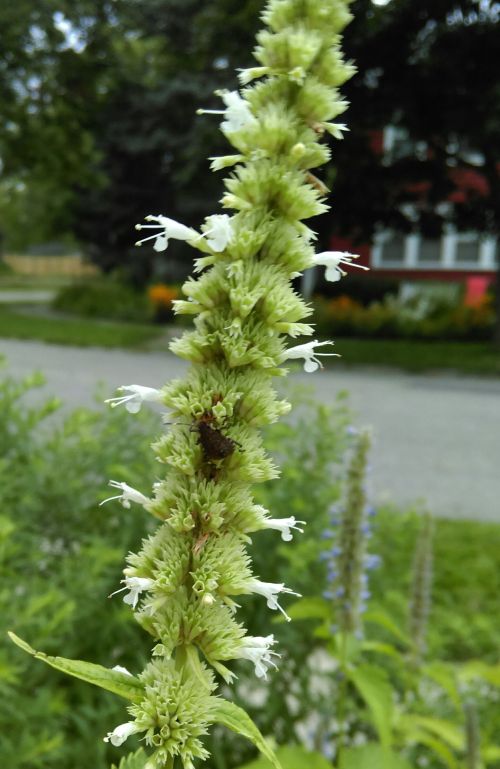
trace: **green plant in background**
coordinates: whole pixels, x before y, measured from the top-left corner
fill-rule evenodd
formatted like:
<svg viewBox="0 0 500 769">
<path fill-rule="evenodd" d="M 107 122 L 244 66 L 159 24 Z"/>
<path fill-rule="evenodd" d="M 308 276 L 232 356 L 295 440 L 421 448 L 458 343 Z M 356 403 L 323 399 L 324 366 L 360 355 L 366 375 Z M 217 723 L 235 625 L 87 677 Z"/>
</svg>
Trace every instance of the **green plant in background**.
<svg viewBox="0 0 500 769">
<path fill-rule="evenodd" d="M 146 658 L 147 646 L 123 609 L 112 605 L 105 599 L 96 603 L 95 597 L 109 595 L 118 577 L 122 555 L 148 530 L 139 516 L 124 526 L 115 506 L 106 510 L 96 507 L 95 486 L 118 472 L 131 483 L 139 482 L 135 460 L 140 457 L 140 475 L 154 479 L 154 464 L 148 450 L 154 419 L 146 414 L 131 422 L 123 412 L 100 413 L 82 409 L 65 416 L 56 400 L 36 397 L 43 380 L 38 374 L 19 382 L 5 376 L 0 379 L 0 567 L 0 625 L 3 637 L 12 626 L 54 655 L 64 644 L 65 652 L 77 658 L 92 656 L 99 662 L 127 665 L 139 654 Z M 56 687 L 48 670 L 26 657 L 21 659 L 12 645 L 2 644 L 0 651 L 0 763 L 10 769 L 33 767 L 57 769 L 107 766 L 105 745 L 97 739 L 104 721 L 118 717 L 119 711 L 113 697 L 103 697 L 70 679 Z M 78 699 L 78 712 L 73 706 Z"/>
<path fill-rule="evenodd" d="M 126 321 L 145 322 L 152 320 L 153 312 L 145 293 L 135 290 L 123 281 L 115 279 L 101 277 L 97 280 L 93 279 L 63 287 L 58 293 L 53 302 L 54 309 L 65 312 L 86 317 L 101 318 Z"/>
<path fill-rule="evenodd" d="M 116 588 L 123 553 L 147 532 L 148 517 L 138 508 L 125 524 L 119 501 L 96 508 L 95 485 L 103 485 L 108 477 L 125 479 L 132 488 L 156 477 L 157 465 L 149 449 L 149 437 L 157 418 L 142 412 L 132 421 L 121 408 L 103 414 L 81 410 L 65 417 L 59 412 L 40 423 L 26 402 L 28 382 L 22 385 L 7 379 L 0 383 L 0 501 L 2 508 L 0 559 L 0 626 L 6 631 L 10 626 L 52 655 L 63 647 L 70 657 L 131 668 L 139 655 L 146 662 L 149 644 L 130 616 L 128 606 L 105 598 Z M 456 756 L 466 756 L 464 702 L 473 702 L 480 728 L 481 759 L 487 767 L 498 767 L 497 731 L 499 708 L 498 637 L 500 625 L 496 609 L 500 587 L 498 525 L 463 521 L 435 520 L 433 598 L 420 686 L 412 686 L 398 671 L 406 669 L 412 646 L 406 632 L 412 589 L 412 561 L 423 519 L 414 513 L 378 508 L 368 550 L 381 555 L 380 567 L 370 572 L 369 609 L 365 615 L 363 660 L 386 671 L 406 709 L 432 721 L 424 721 L 428 738 L 437 727 L 450 743 L 447 763 L 419 747 L 418 758 L 427 758 L 430 769 L 464 768 Z M 273 630 L 280 646 L 279 669 L 264 683 L 252 675 L 245 660 L 237 664 L 236 702 L 244 704 L 265 734 L 273 733 L 280 744 L 307 744 L 308 750 L 291 747 L 277 753 L 285 769 L 317 766 L 310 751 L 313 746 L 326 753 L 317 769 L 328 766 L 331 743 L 309 729 L 316 726 L 316 713 L 326 726 L 332 718 L 337 687 L 335 670 L 324 669 L 324 647 L 331 635 L 332 617 L 314 629 L 309 618 L 315 606 L 333 603 L 319 596 L 329 588 L 327 562 L 318 558 L 326 543 L 320 533 L 329 527 L 328 507 L 333 499 L 340 514 L 341 461 L 349 436 L 345 429 L 350 420 L 341 400 L 333 412 L 294 390 L 294 420 L 272 425 L 266 432 L 266 443 L 282 466 L 283 483 L 263 483 L 258 489 L 258 502 L 272 509 L 276 516 L 305 519 L 309 508 L 316 513 L 292 548 L 272 531 L 263 533 L 252 553 L 256 568 L 274 582 L 289 584 L 309 598 L 288 609 L 294 621 L 278 623 Z M 104 724 L 119 723 L 121 704 L 115 697 L 66 677 L 55 688 L 53 672 L 5 643 L 0 650 L 0 759 L 10 769 L 82 769 L 110 767 L 110 749 L 101 739 Z M 207 744 L 213 754 L 209 769 L 232 769 L 253 758 L 251 750 L 225 730 L 215 730 Z M 258 636 L 269 633 L 269 618 L 264 604 L 244 601 L 240 615 Z M 357 698 L 349 698 L 351 739 L 373 738 L 366 711 Z M 377 766 L 376 754 L 364 755 L 365 767 Z M 355 753 L 359 764 L 364 757 L 360 745 Z M 15 506 L 17 516 L 6 517 Z M 52 416 L 54 405 L 44 406 Z M 397 731 L 399 747 L 404 738 Z"/>
<path fill-rule="evenodd" d="M 229 684 L 235 676 L 225 663 L 242 658 L 254 664 L 257 677 L 264 678 L 279 657 L 273 635 L 254 637 L 236 620 L 234 595 L 259 595 L 288 619 L 279 596 L 296 593 L 281 583 L 262 581 L 254 574 L 247 550 L 248 534 L 274 528 L 287 540 L 305 524 L 292 516 L 277 520 L 252 499 L 252 485 L 276 477 L 277 469 L 264 450 L 259 428 L 273 422 L 289 410 L 289 403 L 279 400 L 272 387 L 272 377 L 286 373 L 280 366 L 287 360 L 303 359 L 306 372 L 316 371 L 321 365 L 319 348 L 330 343 L 315 341 L 289 347 L 284 338 L 312 334 L 313 328 L 303 322 L 312 311 L 292 289 L 291 279 L 318 263 L 326 266 L 328 278 L 336 280 L 342 275 L 341 264 L 350 264 L 355 256 L 341 253 L 313 254 L 313 233 L 302 221 L 327 210 L 320 199 L 327 189 L 310 171 L 329 159 L 329 149 L 319 141 L 327 131 L 339 139 L 347 127 L 331 122 L 348 107 L 336 89 L 354 73 L 353 66 L 343 61 L 338 37 L 351 18 L 348 0 L 270 0 L 263 15 L 268 28 L 259 35 L 255 56 L 261 66 L 239 73 L 242 84 L 261 80 L 242 94 L 223 91 L 222 130 L 239 154 L 213 159 L 213 171 L 235 166 L 221 203 L 237 213 L 209 216 L 200 233 L 165 216 L 149 216 L 137 229 L 153 230 L 153 234 L 138 241 L 137 246 L 152 240 L 156 251 L 165 251 L 171 238 L 181 240 L 202 251 L 195 270 L 205 273 L 182 288 L 188 299 L 175 302 L 176 313 L 195 316 L 195 329 L 173 342 L 170 349 L 193 364 L 186 380 L 169 383 L 161 391 L 137 384 L 121 387 L 122 395 L 109 401 L 136 414 L 145 400 L 164 404 L 172 410 L 173 427 L 153 445 L 157 460 L 165 466 L 165 477 L 156 483 L 150 498 L 123 481 L 110 481 L 124 507 L 136 502 L 162 521 L 160 527 L 142 543 L 141 552 L 129 554 L 121 589 L 137 620 L 153 639 L 152 659 L 137 677 L 125 670 L 45 655 L 11 634 L 18 646 L 54 667 L 122 696 L 128 703 L 129 720 L 110 731 L 104 740 L 118 746 L 137 733 L 151 750 L 145 764 L 148 769 L 171 769 L 180 761 L 185 769 L 193 769 L 195 760 L 210 757 L 202 742 L 211 724 L 220 723 L 249 738 L 279 768 L 273 752 L 243 709 L 216 695 L 215 670 Z"/>
<path fill-rule="evenodd" d="M 408 634 L 401 629 L 401 623 L 384 608 L 372 605 L 367 573 L 383 563 L 378 555 L 366 552 L 373 528 L 368 519 L 374 512 L 367 504 L 365 475 L 370 438 L 366 431 L 355 435 L 341 502 L 331 509 L 331 528 L 325 532 L 330 547 L 322 554 L 328 566 L 327 577 L 329 584 L 322 600 L 312 596 L 301 600 L 289 610 L 294 619 L 315 619 L 321 622 L 315 630 L 316 637 L 324 639 L 331 661 L 330 667 L 322 658 L 323 678 L 330 678 L 330 688 L 319 685 L 312 727 L 305 744 L 334 759 L 336 769 L 370 769 L 374 766 L 408 769 L 419 766 L 457 768 L 488 765 L 497 766 L 500 753 L 491 725 L 496 722 L 494 705 L 499 699 L 493 688 L 500 685 L 499 666 L 470 660 L 459 665 L 426 655 L 431 600 L 434 520 L 427 514 L 422 517 L 414 554 L 407 613 Z M 481 715 L 469 695 L 464 702 L 464 692 L 471 691 L 481 702 Z M 480 760 L 478 747 L 482 741 L 487 743 Z M 395 541 L 386 543 L 385 552 L 391 552 Z M 295 765 L 291 756 L 290 767 Z"/>
<path fill-rule="evenodd" d="M 314 300 L 315 313 L 314 318 L 320 335 L 354 336 L 362 338 L 391 338 L 441 340 L 486 340 L 491 338 L 495 317 L 492 300 L 487 298 L 481 303 L 475 306 L 465 306 L 461 301 L 436 297 L 419 303 L 418 296 L 411 300 L 403 301 L 389 294 L 381 301 L 373 302 L 366 307 L 350 296 L 342 295 L 334 299 L 326 300 L 318 295 Z"/>
</svg>

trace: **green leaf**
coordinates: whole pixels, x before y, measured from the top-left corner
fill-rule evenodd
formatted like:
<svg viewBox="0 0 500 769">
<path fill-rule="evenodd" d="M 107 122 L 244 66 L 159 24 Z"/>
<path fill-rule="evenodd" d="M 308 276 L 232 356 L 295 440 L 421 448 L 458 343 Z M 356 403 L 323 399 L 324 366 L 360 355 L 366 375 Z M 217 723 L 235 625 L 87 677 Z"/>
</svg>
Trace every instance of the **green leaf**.
<svg viewBox="0 0 500 769">
<path fill-rule="evenodd" d="M 122 759 L 117 767 L 114 763 L 110 769 L 143 769 L 148 757 L 147 756 L 142 748 L 135 753 L 131 753 Z"/>
<path fill-rule="evenodd" d="M 362 644 L 362 651 L 374 652 L 382 654 L 393 657 L 400 658 L 400 652 L 393 646 L 389 644 L 381 642 L 373 641 L 364 641 Z"/>
<path fill-rule="evenodd" d="M 292 746 L 279 748 L 276 755 L 284 769 L 331 769 L 331 763 L 319 753 L 311 753 L 300 747 Z M 271 769 L 273 765 L 266 759 L 258 759 L 239 768 L 242 769 Z"/>
<path fill-rule="evenodd" d="M 394 714 L 393 695 L 392 688 L 385 674 L 381 669 L 370 666 L 361 666 L 348 672 L 349 677 L 361 696 L 370 711 L 374 725 L 377 731 L 382 744 L 386 749 L 392 744 L 392 726 Z"/>
<path fill-rule="evenodd" d="M 441 740 L 430 733 L 427 733 L 423 731 L 412 732 L 412 741 L 416 744 L 425 745 L 437 755 L 449 769 L 459 769 L 460 765 L 450 748 Z"/>
<path fill-rule="evenodd" d="M 398 755 L 392 751 L 377 744 L 370 744 L 355 748 L 352 748 L 342 751 L 339 769 L 412 769 L 412 767 L 406 759 Z"/>
<path fill-rule="evenodd" d="M 7 633 L 13 642 L 24 651 L 37 659 L 41 660 L 50 666 L 62 672 L 102 688 L 129 700 L 138 701 L 143 695 L 143 685 L 137 678 L 95 664 L 77 660 L 49 656 L 32 648 L 29 644 L 11 632 Z"/>
<path fill-rule="evenodd" d="M 452 748 L 459 751 L 464 750 L 464 736 L 461 728 L 452 722 L 442 719 L 434 718 L 412 714 L 402 717 L 401 721 L 401 725 L 409 729 L 416 727 L 431 733 L 437 737 Z"/>
<path fill-rule="evenodd" d="M 328 619 L 331 614 L 331 607 L 326 600 L 318 597 L 314 598 L 304 598 L 298 601 L 297 601 L 287 608 L 287 612 L 293 620 L 310 619 Z"/>
<path fill-rule="evenodd" d="M 425 665 L 423 672 L 440 686 L 449 696 L 455 705 L 459 708 L 461 707 L 461 697 L 457 685 L 456 667 L 442 662 L 433 662 Z"/>
<path fill-rule="evenodd" d="M 381 610 L 374 611 L 368 611 L 365 615 L 365 621 L 378 625 L 388 631 L 406 645 L 410 645 L 410 640 L 406 634 L 400 628 L 392 618 L 388 614 Z"/>
<path fill-rule="evenodd" d="M 233 703 L 223 699 L 217 699 L 213 711 L 214 721 L 222 724 L 233 731 L 251 741 L 268 760 L 273 769 L 283 769 L 274 752 L 269 746 L 265 739 L 256 725 L 244 710 Z"/>
<path fill-rule="evenodd" d="M 483 747 L 481 751 L 483 759 L 486 764 L 494 763 L 500 760 L 500 746 L 488 745 Z"/>
<path fill-rule="evenodd" d="M 478 660 L 474 660 L 464 664 L 459 670 L 459 676 L 462 680 L 469 681 L 477 678 L 481 678 L 490 684 L 497 687 L 500 686 L 500 665 L 491 666 Z"/>
</svg>

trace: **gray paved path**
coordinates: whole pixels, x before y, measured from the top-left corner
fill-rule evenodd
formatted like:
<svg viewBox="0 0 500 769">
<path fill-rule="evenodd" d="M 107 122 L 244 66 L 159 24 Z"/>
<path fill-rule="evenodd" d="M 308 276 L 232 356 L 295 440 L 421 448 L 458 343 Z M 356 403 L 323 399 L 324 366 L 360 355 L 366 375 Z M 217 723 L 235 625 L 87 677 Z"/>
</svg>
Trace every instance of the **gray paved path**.
<svg viewBox="0 0 500 769">
<path fill-rule="evenodd" d="M 358 416 L 358 423 L 372 426 L 377 438 L 372 463 L 375 501 L 392 501 L 400 505 L 424 499 L 434 513 L 441 516 L 500 520 L 500 381 L 453 375 L 412 375 L 390 371 L 347 370 L 339 368 L 313 375 L 297 374 L 293 378 L 313 385 L 320 400 L 331 403 L 339 390 L 349 390 L 351 404 Z M 117 385 L 135 383 L 159 387 L 166 380 L 182 373 L 187 365 L 166 353 L 142 353 L 65 347 L 0 339 L 0 353 L 8 358 L 10 374 L 23 375 L 36 369 L 42 371 L 48 380 L 47 391 L 60 397 L 70 406 L 91 405 L 97 381 L 103 382 L 111 393 Z"/>
<path fill-rule="evenodd" d="M 56 292 L 52 290 L 29 290 L 7 289 L 0 289 L 0 303 L 50 303 L 54 297 Z"/>
</svg>

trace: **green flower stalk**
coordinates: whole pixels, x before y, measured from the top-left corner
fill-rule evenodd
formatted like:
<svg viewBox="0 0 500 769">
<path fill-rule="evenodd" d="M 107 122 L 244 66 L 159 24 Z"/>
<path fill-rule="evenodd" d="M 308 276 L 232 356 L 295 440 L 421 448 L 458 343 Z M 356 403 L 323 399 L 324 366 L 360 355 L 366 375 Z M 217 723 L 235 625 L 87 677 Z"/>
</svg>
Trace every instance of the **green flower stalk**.
<svg viewBox="0 0 500 769">
<path fill-rule="evenodd" d="M 323 198 L 326 189 L 310 170 L 329 161 L 331 152 L 322 140 L 326 133 L 340 139 L 347 126 L 334 121 L 348 106 L 337 90 L 356 70 L 343 60 L 339 35 L 351 19 L 350 0 L 270 0 L 262 16 L 267 28 L 259 33 L 255 56 L 259 66 L 239 72 L 243 92 L 219 92 L 224 109 L 199 111 L 222 115 L 221 129 L 235 153 L 212 159 L 213 171 L 232 168 L 221 203 L 233 213 L 209 216 L 199 232 L 162 215 L 151 215 L 136 229 L 148 232 L 136 245 L 150 242 L 157 251 L 165 251 L 171 238 L 182 240 L 201 253 L 195 264 L 196 278 L 190 278 L 182 288 L 186 298 L 175 302 L 175 313 L 194 316 L 194 329 L 171 343 L 171 351 L 193 364 L 185 379 L 167 383 L 161 390 L 137 384 L 122 386 L 121 395 L 108 401 L 135 414 L 145 402 L 157 402 L 170 409 L 170 428 L 152 446 L 164 474 L 148 496 L 120 481 L 110 481 L 122 506 L 140 505 L 161 521 L 159 527 L 127 561 L 121 591 L 144 630 L 152 636 L 152 660 L 137 677 L 121 669 L 103 672 L 82 663 L 59 662 L 23 647 L 53 665 L 119 693 L 130 700 L 128 721 L 112 730 L 105 739 L 118 747 L 132 734 L 139 734 L 150 750 L 147 769 L 170 769 L 178 759 L 185 769 L 193 769 L 195 760 L 209 757 L 202 740 L 212 723 L 221 722 L 250 738 L 269 756 L 269 749 L 244 712 L 217 696 L 217 673 L 229 684 L 235 677 L 228 664 L 239 659 L 250 661 L 263 679 L 279 658 L 273 636 L 251 637 L 236 617 L 238 595 L 253 594 L 263 597 L 269 608 L 286 614 L 281 598 L 295 593 L 280 583 L 267 583 L 254 574 L 247 550 L 250 534 L 273 528 L 287 541 L 304 524 L 292 518 L 277 520 L 252 500 L 252 485 L 278 477 L 278 470 L 264 449 L 260 429 L 289 412 L 290 405 L 276 396 L 272 377 L 286 375 L 285 362 L 302 359 L 306 371 L 313 372 L 322 366 L 320 349 L 333 343 L 313 341 L 293 346 L 288 340 L 314 333 L 306 321 L 313 311 L 293 289 L 291 281 L 306 269 L 322 264 L 329 280 L 337 281 L 357 256 L 339 252 L 314 253 L 315 234 L 303 222 L 328 210 Z"/>
<path fill-rule="evenodd" d="M 466 753 L 465 760 L 465 769 L 481 769 L 481 745 L 479 719 L 477 708 L 473 701 L 469 700 L 464 703 Z"/>
<path fill-rule="evenodd" d="M 371 445 L 371 433 L 366 430 L 354 434 L 354 442 L 348 466 L 344 500 L 339 510 L 335 507 L 331 511 L 331 523 L 337 527 L 334 546 L 324 554 L 328 562 L 328 575 L 330 586 L 325 594 L 326 598 L 333 601 L 335 614 L 335 632 L 339 632 L 343 638 L 349 635 L 361 636 L 362 632 L 362 616 L 369 598 L 367 571 L 377 567 L 380 558 L 367 552 L 367 546 L 371 531 L 368 518 L 375 512 L 368 504 L 366 489 L 366 477 L 368 458 Z"/>
</svg>

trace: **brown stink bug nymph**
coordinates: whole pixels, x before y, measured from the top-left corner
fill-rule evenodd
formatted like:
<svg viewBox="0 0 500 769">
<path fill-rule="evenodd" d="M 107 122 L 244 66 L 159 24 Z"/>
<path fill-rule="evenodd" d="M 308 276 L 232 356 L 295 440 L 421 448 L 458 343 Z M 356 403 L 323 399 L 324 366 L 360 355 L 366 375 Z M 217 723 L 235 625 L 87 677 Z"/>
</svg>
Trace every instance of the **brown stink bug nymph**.
<svg viewBox="0 0 500 769">
<path fill-rule="evenodd" d="M 224 459 L 233 454 L 238 443 L 222 433 L 220 429 L 213 427 L 205 421 L 199 421 L 194 428 L 199 434 L 199 442 L 202 447 L 206 461 L 215 461 Z"/>
</svg>

